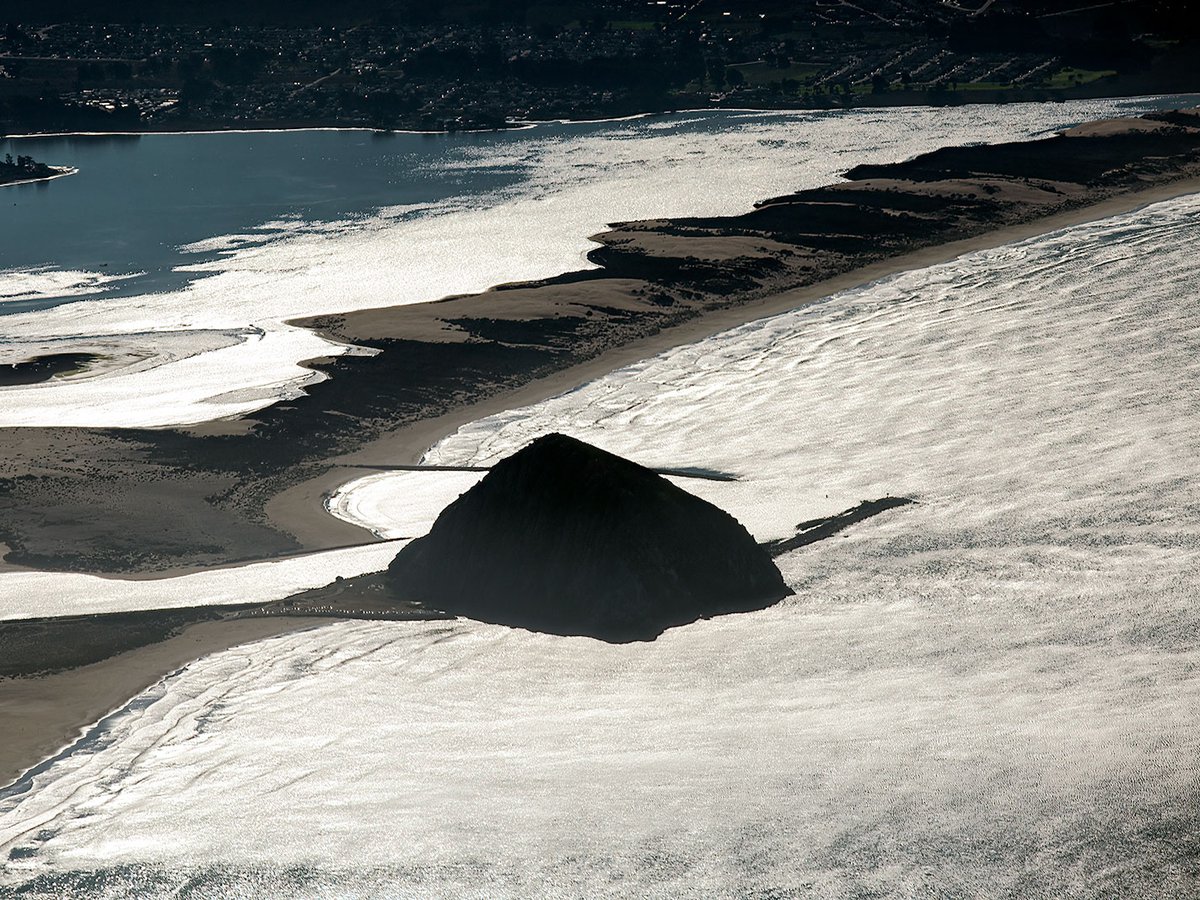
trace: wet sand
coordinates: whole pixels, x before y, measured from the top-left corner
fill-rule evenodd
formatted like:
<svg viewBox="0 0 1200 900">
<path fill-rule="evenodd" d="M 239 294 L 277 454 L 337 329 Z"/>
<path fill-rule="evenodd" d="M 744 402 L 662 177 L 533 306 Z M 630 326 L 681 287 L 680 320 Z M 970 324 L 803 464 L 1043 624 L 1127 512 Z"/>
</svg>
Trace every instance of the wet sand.
<svg viewBox="0 0 1200 900">
<path fill-rule="evenodd" d="M 965 254 L 990 249 L 1076 225 L 1134 211 L 1146 205 L 1200 192 L 1200 176 L 1194 176 L 1110 197 L 1090 205 L 998 229 L 980 235 L 923 248 L 862 267 L 813 284 L 767 296 L 739 306 L 707 311 L 699 316 L 606 351 L 597 356 L 505 392 L 471 402 L 439 416 L 420 420 L 383 434 L 353 452 L 330 460 L 334 468 L 283 490 L 265 505 L 266 516 L 278 527 L 286 529 L 307 546 L 317 546 L 342 538 L 350 530 L 361 536 L 366 533 L 326 513 L 323 499 L 345 482 L 362 476 L 362 471 L 345 466 L 368 464 L 416 465 L 430 447 L 459 428 L 481 418 L 536 403 L 570 391 L 622 367 L 704 339 L 755 320 L 782 314 L 844 290 L 854 289 L 900 273 L 947 262 Z M 367 334 L 382 324 L 391 310 L 358 312 L 353 319 L 355 332 Z"/>
<path fill-rule="evenodd" d="M 168 674 L 201 657 L 245 643 L 278 634 L 325 625 L 330 618 L 284 618 L 226 619 L 197 623 L 164 640 L 113 656 L 92 664 L 44 676 L 0 679 L 0 732 L 5 736 L 0 743 L 0 787 L 9 784 L 30 768 L 63 748 L 80 735 L 83 731 Z"/>
<path fill-rule="evenodd" d="M 196 659 L 270 636 L 347 620 L 402 622 L 453 619 L 447 614 L 398 599 L 384 576 L 378 575 L 344 580 L 282 600 L 229 607 L 198 607 L 0 621 L 0 746 L 0 788 L 66 745 L 102 718 L 166 676 Z"/>
<path fill-rule="evenodd" d="M 619 224 L 602 236 L 594 258 L 606 268 L 432 303 L 313 318 L 301 322 L 339 339 L 383 349 L 379 355 L 312 362 L 332 375 L 302 399 L 283 403 L 241 421 L 188 431 L 120 432 L 98 429 L 10 429 L 0 434 L 0 538 L 15 551 L 0 570 L 21 565 L 154 577 L 372 540 L 367 532 L 332 517 L 324 510 L 324 496 L 363 471 L 349 466 L 414 464 L 434 442 L 473 420 L 561 394 L 622 366 L 874 280 L 1200 191 L 1200 131 L 1189 116 L 1175 136 L 1179 148 L 1174 159 L 1126 154 L 1113 180 L 1085 184 L 1018 174 L 1033 145 L 962 150 L 969 158 L 1019 170 L 1016 176 L 921 170 L 928 158 L 884 168 L 858 180 L 767 202 L 750 214 L 722 219 Z M 64 672 L 0 680 L 0 784 L 13 778 L 131 697 L 189 660 L 251 640 L 329 621 L 294 617 L 210 621 L 189 625 L 178 635 Z M 1143 124 L 1097 123 L 1078 130 L 1081 138 L 1146 132 Z M 1042 170 L 1075 166 L 1067 159 L 1040 159 Z M 1108 165 L 1100 153 L 1092 168 Z"/>
<path fill-rule="evenodd" d="M 741 216 L 615 223 L 589 255 L 601 268 L 429 303 L 314 317 L 296 322 L 341 341 L 380 350 L 377 356 L 311 360 L 309 366 L 330 376 L 298 399 L 279 403 L 242 419 L 183 430 L 24 428 L 0 431 L 0 541 L 8 545 L 7 565 L 151 578 L 371 541 L 371 534 L 326 514 L 323 499 L 339 485 L 362 473 L 348 466 L 413 464 L 435 440 L 482 416 L 539 401 L 659 352 L 896 273 L 1200 190 L 1200 116 L 1177 113 L 1085 125 L 1051 140 L 939 150 L 905 163 L 857 168 L 846 182 L 768 200 Z"/>
</svg>

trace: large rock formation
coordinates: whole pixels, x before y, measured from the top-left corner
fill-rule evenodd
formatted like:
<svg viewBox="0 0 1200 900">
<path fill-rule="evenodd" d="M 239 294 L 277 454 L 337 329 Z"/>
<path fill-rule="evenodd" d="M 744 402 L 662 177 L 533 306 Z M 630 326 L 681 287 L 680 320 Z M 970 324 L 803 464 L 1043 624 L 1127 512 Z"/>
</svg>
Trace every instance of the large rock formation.
<svg viewBox="0 0 1200 900">
<path fill-rule="evenodd" d="M 409 544 L 390 565 L 393 589 L 401 598 L 489 622 L 566 635 L 586 635 L 610 641 L 652 640 L 667 628 L 717 614 L 765 608 L 791 593 L 768 555 L 732 516 L 683 490 L 648 469 L 560 433 L 542 437 L 496 465 L 482 481 L 444 510 L 428 535 Z"/>
</svg>

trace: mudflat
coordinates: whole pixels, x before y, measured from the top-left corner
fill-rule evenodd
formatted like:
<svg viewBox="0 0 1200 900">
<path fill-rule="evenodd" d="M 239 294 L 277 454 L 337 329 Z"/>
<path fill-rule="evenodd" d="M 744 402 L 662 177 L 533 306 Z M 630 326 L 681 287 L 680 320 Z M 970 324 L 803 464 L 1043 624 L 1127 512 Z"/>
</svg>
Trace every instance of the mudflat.
<svg viewBox="0 0 1200 900">
<path fill-rule="evenodd" d="M 857 167 L 845 182 L 763 201 L 742 216 L 622 222 L 595 238 L 600 245 L 589 255 L 601 268 L 429 303 L 310 318 L 297 323 L 335 338 L 380 350 L 379 355 L 313 360 L 308 365 L 331 376 L 300 398 L 275 405 L 243 419 L 184 430 L 132 430 L 21 428 L 0 430 L 0 540 L 8 545 L 7 564 L 61 570 L 158 575 L 367 541 L 370 535 L 325 513 L 322 502 L 329 490 L 362 472 L 353 466 L 412 464 L 432 442 L 467 421 L 560 393 L 631 361 L 892 274 L 1200 189 L 1200 114 L 1178 111 L 1084 125 L 1047 140 L 938 150 L 903 163 Z"/>
<path fill-rule="evenodd" d="M 412 465 L 433 442 L 471 420 L 553 396 L 629 363 L 893 274 L 1200 190 L 1200 114 L 1185 111 L 1091 123 L 1049 140 L 942 150 L 895 165 L 858 167 L 844 183 L 764 201 L 743 216 L 620 223 L 600 236 L 591 257 L 603 268 L 431 303 L 312 318 L 298 323 L 336 338 L 382 350 L 377 356 L 313 360 L 309 365 L 331 376 L 301 397 L 241 419 L 182 431 L 26 428 L 0 430 L 0 551 L 9 550 L 0 568 L 22 566 L 151 577 L 368 541 L 370 535 L 326 513 L 324 495 L 371 465 Z M 349 588 L 333 585 L 295 601 L 235 610 L 181 610 L 0 623 L 0 723 L 0 784 L 8 782 L 157 680 L 200 656 L 247 641 L 344 618 L 442 618 L 428 610 L 395 608 L 368 579 Z"/>
</svg>

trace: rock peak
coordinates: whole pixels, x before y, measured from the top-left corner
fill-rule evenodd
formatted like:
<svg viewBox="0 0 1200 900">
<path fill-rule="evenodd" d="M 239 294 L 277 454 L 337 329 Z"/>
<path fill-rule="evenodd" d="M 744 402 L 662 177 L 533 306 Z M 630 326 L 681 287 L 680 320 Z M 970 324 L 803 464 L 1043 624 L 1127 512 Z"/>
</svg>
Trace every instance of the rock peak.
<svg viewBox="0 0 1200 900">
<path fill-rule="evenodd" d="M 764 608 L 791 593 L 768 555 L 733 517 L 642 466 L 564 434 L 543 435 L 493 467 L 486 477 L 444 510 L 428 534 L 404 548 L 389 568 L 395 591 L 404 598 L 476 619 L 558 634 L 586 635 L 610 641 L 651 640 L 669 627 L 724 613 Z"/>
</svg>

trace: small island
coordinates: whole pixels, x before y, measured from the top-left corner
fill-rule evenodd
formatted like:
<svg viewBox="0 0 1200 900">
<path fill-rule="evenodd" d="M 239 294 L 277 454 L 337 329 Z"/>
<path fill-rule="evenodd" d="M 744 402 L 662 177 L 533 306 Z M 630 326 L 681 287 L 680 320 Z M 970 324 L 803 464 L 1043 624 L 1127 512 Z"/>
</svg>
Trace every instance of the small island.
<svg viewBox="0 0 1200 900">
<path fill-rule="evenodd" d="M 5 185 L 48 180 L 66 175 L 73 174 L 75 170 L 67 167 L 56 167 L 35 160 L 32 156 L 20 155 L 14 158 L 11 154 L 5 154 L 4 160 L 0 162 L 0 186 Z"/>
</svg>

